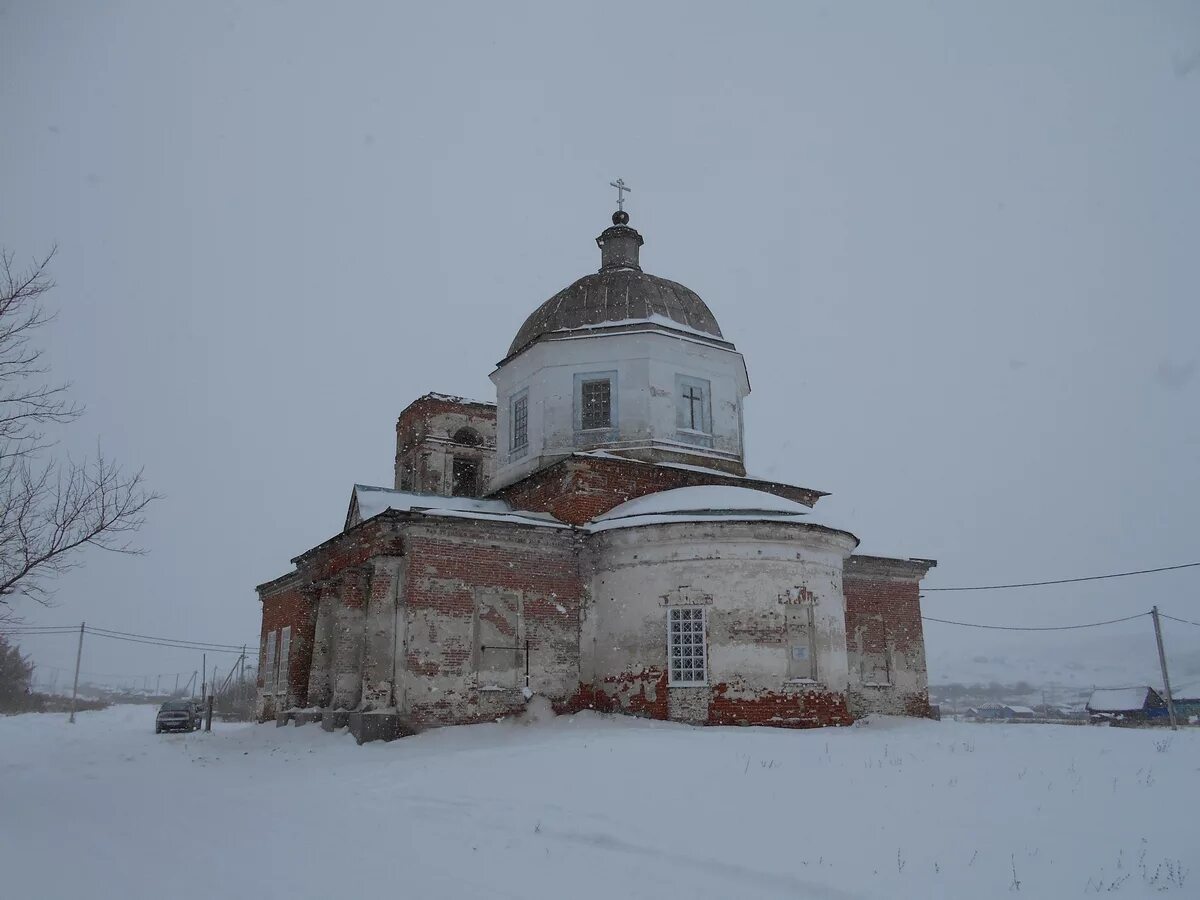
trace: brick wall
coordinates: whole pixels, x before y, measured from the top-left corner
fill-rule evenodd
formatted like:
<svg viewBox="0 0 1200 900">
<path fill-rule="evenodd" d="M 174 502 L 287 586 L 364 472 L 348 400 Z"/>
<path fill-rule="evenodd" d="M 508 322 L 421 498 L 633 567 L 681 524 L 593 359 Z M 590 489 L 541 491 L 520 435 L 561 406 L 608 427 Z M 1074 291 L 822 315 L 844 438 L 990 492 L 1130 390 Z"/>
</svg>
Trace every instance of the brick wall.
<svg viewBox="0 0 1200 900">
<path fill-rule="evenodd" d="M 499 685 L 480 684 L 477 647 L 482 621 L 491 626 L 494 641 L 521 647 L 529 639 L 531 689 L 560 703 L 576 688 L 579 678 L 579 620 L 584 587 L 578 571 L 575 534 L 567 531 L 482 523 L 441 526 L 426 522 L 411 529 L 406 540 L 406 642 L 405 669 L 408 715 L 415 726 L 488 720 L 523 707 L 523 652 L 512 654 L 513 680 Z M 490 669 L 508 659 L 504 651 L 489 651 Z"/>
<path fill-rule="evenodd" d="M 303 706 L 306 702 L 309 668 L 311 663 L 315 617 L 315 606 L 308 591 L 302 585 L 294 584 L 263 598 L 263 611 L 260 635 L 260 650 L 258 687 L 264 689 L 266 675 L 262 655 L 264 643 L 269 635 L 275 640 L 275 631 L 291 626 L 292 632 L 287 670 L 280 670 L 281 693 L 284 709 L 294 705 Z M 272 709 L 263 714 L 273 714 L 276 701 L 271 699 Z"/>
<path fill-rule="evenodd" d="M 423 396 L 408 406 L 399 416 L 396 427 L 396 450 L 394 480 L 394 489 L 449 495 L 452 489 L 452 460 L 457 457 L 475 460 L 479 467 L 478 493 L 485 491 L 493 470 L 495 453 L 496 409 L 494 405 L 433 394 Z M 463 427 L 472 428 L 483 440 L 478 446 L 456 443 L 452 439 L 457 430 Z"/>
<path fill-rule="evenodd" d="M 851 703 L 855 713 L 882 712 L 893 714 L 929 715 L 927 675 L 919 594 L 920 581 L 930 565 L 925 561 L 876 561 L 852 557 L 848 560 L 843 582 L 846 605 L 846 635 L 851 677 Z M 887 670 L 886 679 L 877 673 Z"/>
<path fill-rule="evenodd" d="M 517 509 L 549 512 L 562 521 L 578 525 L 606 512 L 630 499 L 674 488 L 702 485 L 730 485 L 766 491 L 812 507 L 823 494 L 819 491 L 777 483 L 650 464 L 629 460 L 599 457 L 572 456 L 499 491 L 492 496 L 509 501 Z"/>
<path fill-rule="evenodd" d="M 260 717 L 271 717 L 276 711 L 276 698 L 261 695 L 265 679 L 261 655 L 263 643 L 269 633 L 286 626 L 293 627 L 283 708 L 307 706 L 316 630 L 318 589 L 325 584 L 351 575 L 362 568 L 371 558 L 383 554 L 396 554 L 401 543 L 394 525 L 386 521 L 372 521 L 321 544 L 297 558 L 297 570 L 258 587 L 262 608 L 259 671 Z M 348 597 L 353 606 L 357 595 L 351 590 Z M 333 602 L 341 605 L 341 590 Z"/>
</svg>

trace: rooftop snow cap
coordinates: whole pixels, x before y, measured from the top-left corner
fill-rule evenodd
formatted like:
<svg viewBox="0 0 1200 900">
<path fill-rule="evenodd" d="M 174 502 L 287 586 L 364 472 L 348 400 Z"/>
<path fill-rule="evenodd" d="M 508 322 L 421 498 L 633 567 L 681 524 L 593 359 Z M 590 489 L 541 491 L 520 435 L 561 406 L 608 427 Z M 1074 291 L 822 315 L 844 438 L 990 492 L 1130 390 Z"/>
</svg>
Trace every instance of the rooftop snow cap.
<svg viewBox="0 0 1200 900">
<path fill-rule="evenodd" d="M 701 485 L 672 489 L 647 495 L 630 500 L 597 517 L 592 521 L 603 522 L 641 516 L 678 515 L 722 516 L 726 515 L 759 514 L 770 517 L 811 516 L 811 508 L 779 496 L 754 489 L 734 486 Z"/>
<path fill-rule="evenodd" d="M 593 519 L 583 528 L 590 533 L 649 525 L 688 522 L 765 522 L 790 523 L 816 527 L 845 534 L 857 545 L 859 540 L 852 534 L 814 516 L 811 508 L 779 496 L 751 488 L 715 485 L 699 485 L 672 489 L 632 499 Z"/>
<path fill-rule="evenodd" d="M 712 312 L 697 294 L 681 284 L 645 273 L 640 269 L 639 250 L 644 240 L 637 230 L 628 225 L 629 214 L 620 210 L 612 216 L 613 224 L 595 239 L 601 250 L 601 267 L 599 272 L 581 278 L 546 301 L 527 318 L 510 346 L 510 356 L 541 336 L 553 332 L 630 320 L 644 320 L 659 316 L 681 324 L 695 331 L 721 338 L 722 332 Z"/>
</svg>

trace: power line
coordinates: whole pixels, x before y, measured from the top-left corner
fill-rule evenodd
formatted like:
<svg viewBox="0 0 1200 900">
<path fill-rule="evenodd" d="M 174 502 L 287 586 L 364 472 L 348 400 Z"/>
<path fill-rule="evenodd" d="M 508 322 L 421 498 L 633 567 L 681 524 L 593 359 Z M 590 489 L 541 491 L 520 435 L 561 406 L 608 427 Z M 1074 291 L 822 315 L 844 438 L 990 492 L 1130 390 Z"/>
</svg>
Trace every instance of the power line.
<svg viewBox="0 0 1200 900">
<path fill-rule="evenodd" d="M 937 587 L 924 587 L 923 591 L 972 591 L 1010 589 L 1092 581 L 1133 576 L 1196 567 L 1200 567 L 1200 561 L 1183 564 L 1125 572 L 1101 575 L 1021 583 L 975 586 Z"/>
<path fill-rule="evenodd" d="M 90 626 L 86 626 L 85 632 L 98 636 L 151 642 L 165 646 L 174 646 L 185 649 L 220 652 L 241 652 L 243 644 L 229 644 L 152 636 Z M 17 636 L 78 633 L 79 626 L 28 626 L 0 627 L 0 634 L 11 634 Z M 253 646 L 258 640 L 246 642 L 246 646 Z"/>
<path fill-rule="evenodd" d="M 1200 622 L 1191 621 L 1174 617 L 1160 612 L 1160 617 L 1184 624 L 1194 625 L 1192 626 L 1200 627 Z"/>
<path fill-rule="evenodd" d="M 993 630 L 1020 631 L 1054 631 L 1071 630 L 1095 627 L 1129 621 L 1150 615 L 1147 611 L 1132 616 L 1099 622 L 1061 626 L 1044 626 L 1040 627 L 991 625 L 954 621 L 931 617 L 922 616 L 922 620 L 965 627 L 969 627 Z"/>
<path fill-rule="evenodd" d="M 94 636 L 116 640 L 141 644 L 165 647 L 196 652 L 217 652 L 240 655 L 243 651 L 241 647 L 234 649 L 224 649 L 215 647 L 197 646 L 191 646 L 180 643 L 169 643 L 152 640 L 145 640 L 137 638 L 125 637 L 94 631 L 90 628 L 85 628 L 85 632 Z"/>
<path fill-rule="evenodd" d="M 193 644 L 225 649 L 241 650 L 242 645 L 226 644 L 211 642 L 202 642 L 185 639 L 173 639 L 114 630 L 88 626 L 87 630 L 96 633 L 104 633 L 109 635 L 177 643 Z"/>
</svg>

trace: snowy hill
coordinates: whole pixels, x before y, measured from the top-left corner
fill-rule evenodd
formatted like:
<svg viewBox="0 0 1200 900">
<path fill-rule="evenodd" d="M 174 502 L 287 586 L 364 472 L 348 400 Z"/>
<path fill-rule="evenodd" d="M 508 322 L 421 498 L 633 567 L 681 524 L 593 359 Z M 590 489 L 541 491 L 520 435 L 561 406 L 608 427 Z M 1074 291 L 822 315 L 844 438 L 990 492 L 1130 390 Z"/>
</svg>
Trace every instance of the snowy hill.
<svg viewBox="0 0 1200 900">
<path fill-rule="evenodd" d="M 1009 897 L 1017 881 L 1025 897 L 1072 896 L 1117 884 L 1121 896 L 1196 895 L 1198 851 L 1190 824 L 1200 787 L 1200 734 L 1080 727 L 990 725 L 887 719 L 852 728 L 796 731 L 685 726 L 584 714 L 528 725 L 510 722 L 437 731 L 389 744 L 356 746 L 350 737 L 317 729 L 218 724 L 216 733 L 155 737 L 150 707 L 119 707 L 81 715 L 73 728 L 59 715 L 0 717 L 0 860 L 7 896 L 27 898 L 302 898 L 371 895 L 441 898 L 604 898 L 621 897 L 760 898 Z"/>
</svg>

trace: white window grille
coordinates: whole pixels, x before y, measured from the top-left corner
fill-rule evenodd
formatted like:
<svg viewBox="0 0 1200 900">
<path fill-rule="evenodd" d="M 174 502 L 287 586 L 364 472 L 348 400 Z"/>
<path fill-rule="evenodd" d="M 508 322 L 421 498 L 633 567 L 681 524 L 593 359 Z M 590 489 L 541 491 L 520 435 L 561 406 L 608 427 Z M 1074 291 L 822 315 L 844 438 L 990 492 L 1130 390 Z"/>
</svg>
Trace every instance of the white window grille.
<svg viewBox="0 0 1200 900">
<path fill-rule="evenodd" d="M 674 685 L 707 685 L 707 666 L 705 612 L 703 607 L 682 606 L 668 608 L 668 642 L 669 684 Z"/>
<path fill-rule="evenodd" d="M 289 683 L 289 662 L 290 658 L 291 626 L 286 626 L 280 632 L 280 647 L 278 657 L 277 691 L 284 694 L 287 690 Z"/>
</svg>

